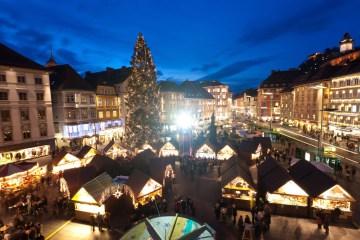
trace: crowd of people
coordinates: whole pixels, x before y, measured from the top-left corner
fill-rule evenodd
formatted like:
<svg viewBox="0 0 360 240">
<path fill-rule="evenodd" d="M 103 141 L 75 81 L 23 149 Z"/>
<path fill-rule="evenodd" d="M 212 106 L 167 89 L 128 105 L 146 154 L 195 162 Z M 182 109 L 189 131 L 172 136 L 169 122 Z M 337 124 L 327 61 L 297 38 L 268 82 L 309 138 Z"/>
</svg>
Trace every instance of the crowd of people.
<svg viewBox="0 0 360 240">
<path fill-rule="evenodd" d="M 196 210 L 192 199 L 188 197 L 184 198 L 180 198 L 176 201 L 174 205 L 174 209 L 175 213 L 185 214 L 186 215 L 195 216 L 196 214 Z"/>
<path fill-rule="evenodd" d="M 234 203 L 227 202 L 222 199 L 215 204 L 214 210 L 215 216 L 218 221 L 226 224 L 230 224 L 237 229 L 240 238 L 241 240 L 245 230 L 249 232 L 247 234 L 254 233 L 254 237 L 257 239 L 263 234 L 269 231 L 271 222 L 271 209 L 269 203 L 265 202 L 262 206 L 254 206 L 251 210 L 251 217 L 247 214 L 243 216 L 241 215 L 238 216 L 238 206 Z"/>
</svg>

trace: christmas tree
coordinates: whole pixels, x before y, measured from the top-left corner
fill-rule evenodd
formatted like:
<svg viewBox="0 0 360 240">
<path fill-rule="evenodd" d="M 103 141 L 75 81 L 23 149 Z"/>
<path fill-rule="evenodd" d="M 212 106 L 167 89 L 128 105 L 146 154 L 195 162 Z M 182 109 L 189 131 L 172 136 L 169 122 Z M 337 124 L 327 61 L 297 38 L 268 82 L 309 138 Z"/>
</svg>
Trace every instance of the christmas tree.
<svg viewBox="0 0 360 240">
<path fill-rule="evenodd" d="M 159 108 L 160 104 L 159 93 L 159 89 L 156 82 L 156 71 L 151 54 L 150 50 L 147 46 L 143 36 L 140 32 L 136 42 L 131 62 L 132 71 L 127 88 L 127 94 L 125 101 L 127 113 L 126 118 L 126 143 L 132 148 L 141 147 L 145 142 L 150 144 L 157 141 L 160 129 L 160 113 Z"/>
</svg>

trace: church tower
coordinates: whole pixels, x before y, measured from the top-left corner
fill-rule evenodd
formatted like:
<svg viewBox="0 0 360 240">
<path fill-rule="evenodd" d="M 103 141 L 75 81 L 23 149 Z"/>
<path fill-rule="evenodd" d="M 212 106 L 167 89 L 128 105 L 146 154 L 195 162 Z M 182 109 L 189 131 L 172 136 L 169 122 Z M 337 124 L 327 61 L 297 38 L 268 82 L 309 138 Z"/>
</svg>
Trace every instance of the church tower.
<svg viewBox="0 0 360 240">
<path fill-rule="evenodd" d="M 51 50 L 51 54 L 49 59 L 46 64 L 46 67 L 52 67 L 57 65 L 57 64 L 54 58 L 52 48 Z"/>
</svg>

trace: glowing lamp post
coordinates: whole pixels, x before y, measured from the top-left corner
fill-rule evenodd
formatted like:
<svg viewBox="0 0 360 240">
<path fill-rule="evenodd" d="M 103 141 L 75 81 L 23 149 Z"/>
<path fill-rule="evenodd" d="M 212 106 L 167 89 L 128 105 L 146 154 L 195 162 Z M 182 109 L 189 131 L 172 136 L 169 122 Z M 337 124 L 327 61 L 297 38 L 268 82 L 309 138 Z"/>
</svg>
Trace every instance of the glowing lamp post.
<svg viewBox="0 0 360 240">
<path fill-rule="evenodd" d="M 184 151 L 184 133 L 185 131 L 190 129 L 190 156 L 191 154 L 191 144 L 192 126 L 193 126 L 195 121 L 189 112 L 182 112 L 177 116 L 176 121 L 177 128 L 182 130 L 183 140 L 183 153 Z"/>
</svg>

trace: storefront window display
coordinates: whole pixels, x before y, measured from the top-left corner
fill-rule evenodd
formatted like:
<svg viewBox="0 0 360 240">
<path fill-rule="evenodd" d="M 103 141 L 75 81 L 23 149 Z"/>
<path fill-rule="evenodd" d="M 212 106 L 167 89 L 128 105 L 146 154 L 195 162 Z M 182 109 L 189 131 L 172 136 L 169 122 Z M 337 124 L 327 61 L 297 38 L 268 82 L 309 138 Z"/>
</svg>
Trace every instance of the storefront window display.
<svg viewBox="0 0 360 240">
<path fill-rule="evenodd" d="M 332 210 L 336 208 L 338 208 L 343 211 L 348 212 L 352 211 L 351 210 L 351 202 L 355 199 L 348 193 L 339 185 L 334 186 L 318 196 L 318 197 L 313 199 L 313 204 L 311 205 L 315 208 L 325 209 Z"/>
<path fill-rule="evenodd" d="M 290 180 L 273 193 L 267 193 L 267 200 L 271 203 L 288 205 L 299 206 L 307 206 L 307 203 L 308 195 L 302 188 L 297 185 L 294 181 Z"/>
<path fill-rule="evenodd" d="M 45 156 L 49 155 L 50 151 L 50 145 L 43 145 L 41 146 L 33 147 L 14 151 L 4 152 L 0 154 L 0 165 L 18 161 L 26 160 Z"/>
<path fill-rule="evenodd" d="M 244 179 L 240 177 L 236 177 L 230 182 L 226 185 L 224 187 L 222 190 L 222 196 L 225 198 L 237 199 L 246 200 L 252 200 L 255 194 L 256 193 L 254 189 L 250 187 L 250 186 Z"/>
</svg>

